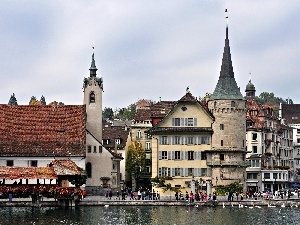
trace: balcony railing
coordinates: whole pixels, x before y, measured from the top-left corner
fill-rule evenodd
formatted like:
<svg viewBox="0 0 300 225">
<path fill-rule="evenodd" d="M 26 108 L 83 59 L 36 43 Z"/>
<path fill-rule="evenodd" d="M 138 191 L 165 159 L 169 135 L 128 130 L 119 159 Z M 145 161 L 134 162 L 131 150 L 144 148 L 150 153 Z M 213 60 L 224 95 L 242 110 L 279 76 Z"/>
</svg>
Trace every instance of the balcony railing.
<svg viewBox="0 0 300 225">
<path fill-rule="evenodd" d="M 232 161 L 216 160 L 207 160 L 206 162 L 208 166 L 238 166 L 247 167 L 251 165 L 249 161 Z"/>
</svg>

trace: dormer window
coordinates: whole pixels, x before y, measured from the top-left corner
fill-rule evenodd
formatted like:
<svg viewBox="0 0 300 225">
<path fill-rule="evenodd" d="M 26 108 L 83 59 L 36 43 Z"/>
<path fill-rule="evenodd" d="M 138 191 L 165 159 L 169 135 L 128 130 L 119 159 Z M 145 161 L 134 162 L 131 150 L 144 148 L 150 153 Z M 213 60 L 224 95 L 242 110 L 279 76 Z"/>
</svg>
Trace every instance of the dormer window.
<svg viewBox="0 0 300 225">
<path fill-rule="evenodd" d="M 115 141 L 117 145 L 120 145 L 121 141 L 120 139 L 116 139 Z"/>
<path fill-rule="evenodd" d="M 91 103 L 95 103 L 95 93 L 92 91 L 90 94 L 90 100 L 89 98 L 90 101 L 89 102 Z"/>
</svg>

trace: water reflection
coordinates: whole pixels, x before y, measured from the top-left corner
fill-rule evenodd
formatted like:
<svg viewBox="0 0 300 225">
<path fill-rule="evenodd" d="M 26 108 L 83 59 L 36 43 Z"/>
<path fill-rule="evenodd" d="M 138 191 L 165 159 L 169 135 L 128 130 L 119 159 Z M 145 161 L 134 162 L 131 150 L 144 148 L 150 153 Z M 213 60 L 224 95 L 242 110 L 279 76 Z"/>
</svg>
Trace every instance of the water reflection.
<svg viewBox="0 0 300 225">
<path fill-rule="evenodd" d="M 224 208 L 220 207 L 214 208 L 189 207 L 163 206 L 152 207 L 148 206 L 111 206 L 107 208 L 91 206 L 92 207 L 79 207 L 75 209 L 68 209 L 47 207 L 43 208 L 17 207 L 0 208 L 0 224 L 8 225 L 23 224 L 21 225 L 33 224 L 38 225 L 42 224 L 53 225 L 61 224 L 84 225 L 89 224 L 93 225 L 104 224 L 113 224 L 144 225 L 148 224 L 151 225 L 162 224 L 179 225 L 210 224 L 214 225 L 257 224 L 270 224 L 274 225 L 279 224 L 298 224 L 300 217 L 297 208 L 292 208 L 288 207 L 284 208 L 269 208 L 265 207 L 252 209 L 248 208 L 228 207 Z"/>
</svg>

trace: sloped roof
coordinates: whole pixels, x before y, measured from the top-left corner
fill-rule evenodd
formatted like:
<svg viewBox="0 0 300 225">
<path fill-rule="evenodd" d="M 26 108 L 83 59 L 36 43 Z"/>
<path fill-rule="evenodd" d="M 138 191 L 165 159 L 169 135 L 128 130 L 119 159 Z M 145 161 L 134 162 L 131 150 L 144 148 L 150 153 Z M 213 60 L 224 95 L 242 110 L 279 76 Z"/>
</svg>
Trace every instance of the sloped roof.
<svg viewBox="0 0 300 225">
<path fill-rule="evenodd" d="M 118 149 L 125 149 L 126 144 L 130 129 L 125 126 L 114 126 L 110 123 L 103 123 L 102 139 L 105 140 L 109 140 L 109 143 L 103 142 L 103 146 L 108 149 L 110 150 L 114 150 L 115 148 L 115 141 L 116 139 L 120 139 L 120 144 L 118 145 L 117 146 Z"/>
<path fill-rule="evenodd" d="M 178 101 L 162 101 L 158 102 L 151 107 L 151 117 L 158 117 L 162 118 L 163 117 L 174 107 L 177 102 Z"/>
<path fill-rule="evenodd" d="M 80 105 L 24 105 L 20 106 L 16 105 L 8 105 L 0 104 L 0 156 L 65 156 L 70 154 L 73 156 L 85 156 L 86 124 L 86 120 L 85 105 Z"/>
<path fill-rule="evenodd" d="M 78 175 L 78 176 L 82 175 L 82 171 L 80 169 L 72 160 L 68 159 L 64 160 L 54 160 L 51 162 L 49 167 L 16 167 L 0 166 L 0 179 L 7 179 L 11 180 L 18 179 L 57 179 L 59 175 L 60 177 L 61 175 L 68 176 L 74 176 Z"/>
<path fill-rule="evenodd" d="M 10 180 L 19 179 L 57 179 L 57 176 L 53 168 L 47 167 L 8 167 L 0 166 L 0 179 L 6 179 Z"/>
<path fill-rule="evenodd" d="M 282 118 L 285 119 L 286 123 L 289 124 L 300 124 L 300 104 L 282 104 Z"/>
<path fill-rule="evenodd" d="M 142 109 L 138 109 L 134 118 L 134 121 L 142 121 L 151 120 L 151 110 L 150 108 L 144 109 L 146 108 L 140 108 Z"/>
<path fill-rule="evenodd" d="M 148 133 L 155 133 L 174 132 L 212 132 L 212 128 L 210 127 L 200 127 L 202 128 L 196 127 L 181 128 L 167 127 L 160 127 L 160 123 L 173 111 L 174 111 L 177 105 L 182 103 L 185 102 L 191 102 L 199 105 L 207 115 L 213 119 L 214 119 L 214 117 L 207 107 L 203 106 L 188 90 L 185 95 L 179 100 L 174 104 L 167 104 L 171 107 L 170 110 L 169 108 L 167 113 L 161 115 L 164 115 L 160 121 L 154 126 L 147 131 L 145 132 Z"/>
<path fill-rule="evenodd" d="M 273 115 L 273 109 L 269 106 L 265 104 L 263 105 L 258 103 L 256 99 L 252 98 L 247 98 L 246 103 L 247 112 L 246 116 L 246 120 L 249 121 L 253 122 L 253 124 L 251 127 L 251 129 L 260 129 L 267 128 L 268 125 L 265 124 L 265 121 L 268 120 L 278 121 L 277 117 Z M 280 129 L 279 124 L 278 122 L 278 127 L 276 127 L 277 130 Z M 249 128 L 248 126 L 247 129 Z"/>
<path fill-rule="evenodd" d="M 61 160 L 55 160 L 50 163 L 50 165 L 54 170 L 54 172 L 58 175 L 81 175 L 82 173 L 81 169 L 71 160 L 69 159 L 63 159 L 65 160 L 59 159 Z"/>
</svg>

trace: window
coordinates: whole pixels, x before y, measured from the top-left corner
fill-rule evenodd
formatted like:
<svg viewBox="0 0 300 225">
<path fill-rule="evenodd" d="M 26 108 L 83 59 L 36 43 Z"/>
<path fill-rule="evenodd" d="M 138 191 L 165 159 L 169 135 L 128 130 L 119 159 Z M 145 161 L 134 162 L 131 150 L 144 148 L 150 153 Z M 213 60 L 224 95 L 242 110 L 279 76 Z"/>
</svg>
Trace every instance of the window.
<svg viewBox="0 0 300 225">
<path fill-rule="evenodd" d="M 192 136 L 187 136 L 186 139 L 186 144 L 189 145 L 194 144 L 194 137 Z"/>
<path fill-rule="evenodd" d="M 175 172 L 174 176 L 181 176 L 181 168 L 175 168 Z"/>
<path fill-rule="evenodd" d="M 194 160 L 194 151 L 189 151 L 187 152 L 188 154 L 188 160 Z"/>
<path fill-rule="evenodd" d="M 173 126 L 180 126 L 180 118 L 173 118 L 173 122 L 172 120 L 173 123 Z"/>
<path fill-rule="evenodd" d="M 220 160 L 224 160 L 224 158 L 225 158 L 223 153 L 220 153 Z"/>
<path fill-rule="evenodd" d="M 201 152 L 201 160 L 206 160 L 207 158 L 206 152 Z"/>
<path fill-rule="evenodd" d="M 235 107 L 236 103 L 235 105 L 235 101 L 231 101 L 231 107 Z"/>
<path fill-rule="evenodd" d="M 90 153 L 91 153 L 91 150 L 92 146 L 88 145 L 87 148 L 87 152 Z"/>
<path fill-rule="evenodd" d="M 300 141 L 300 138 L 297 138 L 297 142 L 299 145 Z"/>
<path fill-rule="evenodd" d="M 95 93 L 92 91 L 90 94 L 90 103 L 95 103 Z"/>
<path fill-rule="evenodd" d="M 171 176 L 171 172 L 170 168 L 164 167 L 160 168 L 159 169 L 159 176 Z"/>
<path fill-rule="evenodd" d="M 146 142 L 145 145 L 145 149 L 147 150 L 151 150 L 151 143 L 150 142 Z"/>
<path fill-rule="evenodd" d="M 181 156 L 181 152 L 179 151 L 175 151 L 175 155 L 174 159 L 177 160 L 181 159 L 180 154 Z"/>
<path fill-rule="evenodd" d="M 194 118 L 187 118 L 187 124 L 185 125 L 190 126 L 194 126 Z"/>
<path fill-rule="evenodd" d="M 257 146 L 252 146 L 252 153 L 257 153 Z"/>
<path fill-rule="evenodd" d="M 116 144 L 119 145 L 120 145 L 121 141 L 119 138 L 115 140 Z"/>
<path fill-rule="evenodd" d="M 6 166 L 14 166 L 14 161 L 12 160 L 7 160 L 6 162 Z"/>
<path fill-rule="evenodd" d="M 224 124 L 220 124 L 220 130 L 224 130 Z"/>
<path fill-rule="evenodd" d="M 174 145 L 178 145 L 181 144 L 181 140 L 180 142 L 181 138 L 180 136 L 173 136 L 173 143 Z"/>
<path fill-rule="evenodd" d="M 198 139 L 198 144 L 210 144 L 210 136 L 199 136 Z"/>
<path fill-rule="evenodd" d="M 194 176 L 194 168 L 188 168 L 188 176 Z"/>
<path fill-rule="evenodd" d="M 99 153 L 102 153 L 102 146 L 99 146 Z"/>
<path fill-rule="evenodd" d="M 221 140 L 221 146 L 223 146 L 223 140 Z"/>
<path fill-rule="evenodd" d="M 138 139 L 142 138 L 142 133 L 139 129 L 137 132 L 137 137 Z"/>
<path fill-rule="evenodd" d="M 89 161 L 86 165 L 86 169 L 87 177 L 90 178 L 92 177 L 92 166 L 90 162 Z"/>
<path fill-rule="evenodd" d="M 31 161 L 30 162 L 30 166 L 33 167 L 37 167 L 38 161 L 37 160 L 33 160 Z"/>
<path fill-rule="evenodd" d="M 251 167 L 260 167 L 260 160 L 251 160 L 250 163 L 251 163 Z"/>
<path fill-rule="evenodd" d="M 162 159 L 168 159 L 168 156 L 167 151 L 162 151 Z"/>
<path fill-rule="evenodd" d="M 270 179 L 270 173 L 264 173 L 264 179 Z"/>
<path fill-rule="evenodd" d="M 160 144 L 164 145 L 168 145 L 169 144 L 168 137 L 169 136 L 160 136 Z"/>
<path fill-rule="evenodd" d="M 93 151 L 95 154 L 97 152 L 97 148 L 98 147 L 94 146 Z"/>
<path fill-rule="evenodd" d="M 151 172 L 151 167 L 150 166 L 146 166 L 145 169 L 146 174 L 150 174 Z"/>
<path fill-rule="evenodd" d="M 257 133 L 252 133 L 252 139 L 253 141 L 257 141 Z"/>
<path fill-rule="evenodd" d="M 251 180 L 256 179 L 257 179 L 257 175 L 259 174 L 256 173 L 247 173 L 247 179 L 253 179 Z"/>
<path fill-rule="evenodd" d="M 115 170 L 116 167 L 114 163 L 112 165 L 112 170 Z"/>
</svg>

